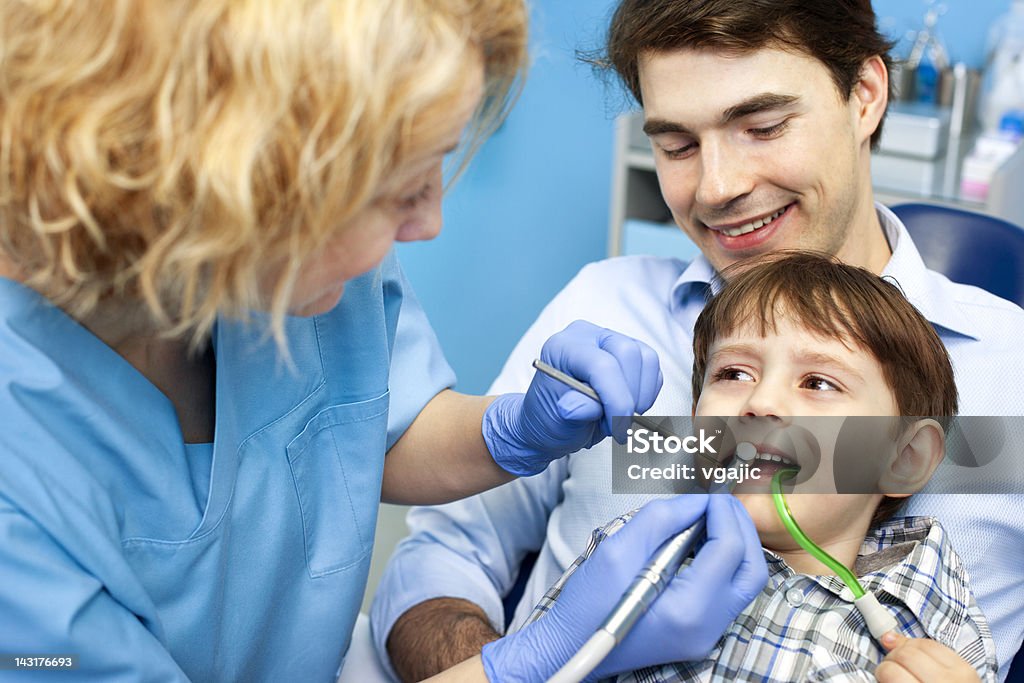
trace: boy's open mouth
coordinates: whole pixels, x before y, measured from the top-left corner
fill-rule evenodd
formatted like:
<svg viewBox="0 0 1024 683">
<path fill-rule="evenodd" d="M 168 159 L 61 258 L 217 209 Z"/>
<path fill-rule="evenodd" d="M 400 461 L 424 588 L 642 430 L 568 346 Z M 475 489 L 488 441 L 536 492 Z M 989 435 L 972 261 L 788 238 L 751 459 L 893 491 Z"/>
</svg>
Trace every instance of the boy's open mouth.
<svg viewBox="0 0 1024 683">
<path fill-rule="evenodd" d="M 820 455 L 817 442 L 808 431 L 792 425 L 784 429 L 771 431 L 760 439 L 740 440 L 733 451 L 730 467 L 746 467 L 745 481 L 759 490 L 767 491 L 773 477 L 780 471 L 790 469 L 798 470 L 797 476 L 786 479 L 786 488 L 805 482 L 814 475 L 819 465 Z"/>
<path fill-rule="evenodd" d="M 801 469 L 798 463 L 792 456 L 782 453 L 779 449 L 760 444 L 753 444 L 756 451 L 754 458 L 746 462 L 752 471 L 755 469 L 759 472 L 758 476 L 753 476 L 750 480 L 768 483 L 777 471 L 785 469 Z"/>
</svg>

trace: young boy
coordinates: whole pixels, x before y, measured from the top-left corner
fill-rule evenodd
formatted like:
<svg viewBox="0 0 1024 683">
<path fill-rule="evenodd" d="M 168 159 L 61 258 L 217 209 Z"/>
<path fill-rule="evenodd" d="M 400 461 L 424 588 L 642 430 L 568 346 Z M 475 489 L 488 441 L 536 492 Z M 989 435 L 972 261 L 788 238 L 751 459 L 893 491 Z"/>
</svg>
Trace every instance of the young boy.
<svg viewBox="0 0 1024 683">
<path fill-rule="evenodd" d="M 870 635 L 843 582 L 793 540 L 780 520 L 766 487 L 781 458 L 795 459 L 770 445 L 771 435 L 750 439 L 757 447 L 761 479 L 741 483 L 734 491 L 755 522 L 769 566 L 770 578 L 765 590 L 740 614 L 705 660 L 678 663 L 621 675 L 619 681 L 657 682 L 739 680 L 794 681 L 997 681 L 994 645 L 984 618 L 971 593 L 968 577 L 938 522 L 930 518 L 890 518 L 908 494 L 923 487 L 944 453 L 943 425 L 956 413 L 957 395 L 949 358 L 935 331 L 892 284 L 867 271 L 809 252 L 784 252 L 734 266 L 720 292 L 706 306 L 694 328 L 694 416 L 741 416 L 748 430 L 770 426 L 775 433 L 785 432 L 797 420 L 812 421 L 823 416 L 930 416 L 934 418 L 899 419 L 867 448 L 876 458 L 864 464 L 876 473 L 877 487 L 852 494 L 796 494 L 787 499 L 794 518 L 815 543 L 849 568 L 897 620 L 899 633 L 886 634 L 881 647 Z M 537 618 L 557 597 L 561 584 L 607 535 L 621 527 L 631 517 L 628 513 L 595 532 L 586 552 L 551 589 L 532 618 Z"/>
</svg>

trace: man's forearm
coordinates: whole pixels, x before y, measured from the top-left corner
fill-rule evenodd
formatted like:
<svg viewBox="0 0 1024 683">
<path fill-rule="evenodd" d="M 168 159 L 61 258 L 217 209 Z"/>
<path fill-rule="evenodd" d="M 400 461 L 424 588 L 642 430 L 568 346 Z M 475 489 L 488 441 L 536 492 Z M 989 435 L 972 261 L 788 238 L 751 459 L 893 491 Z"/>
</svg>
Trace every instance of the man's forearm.
<svg viewBox="0 0 1024 683">
<path fill-rule="evenodd" d="M 419 681 L 434 675 L 480 653 L 483 645 L 499 638 L 500 634 L 494 631 L 484 611 L 478 606 L 466 600 L 453 598 L 438 598 L 423 602 L 409 609 L 397 620 L 388 637 L 387 650 L 395 670 L 404 682 Z"/>
</svg>

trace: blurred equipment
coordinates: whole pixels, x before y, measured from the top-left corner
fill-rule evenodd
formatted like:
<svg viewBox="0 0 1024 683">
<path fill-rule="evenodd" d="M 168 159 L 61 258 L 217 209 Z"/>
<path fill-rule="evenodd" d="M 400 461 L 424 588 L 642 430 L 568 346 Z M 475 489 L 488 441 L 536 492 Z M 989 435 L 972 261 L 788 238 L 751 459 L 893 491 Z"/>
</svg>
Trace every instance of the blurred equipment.
<svg viewBox="0 0 1024 683">
<path fill-rule="evenodd" d="M 1024 137 L 1024 110 L 1009 110 L 1002 118 L 998 130 L 982 132 L 975 141 L 974 145 L 969 154 L 964 160 L 961 170 L 960 195 L 965 199 L 981 202 L 985 202 L 989 196 L 995 175 L 1015 154 L 1019 148 Z"/>
<path fill-rule="evenodd" d="M 950 109 L 926 103 L 898 103 L 891 104 L 888 110 L 879 147 L 880 152 L 895 154 L 924 159 L 934 159 L 945 151 L 950 124 Z"/>
<path fill-rule="evenodd" d="M 1016 153 L 1024 136 L 1024 0 L 1013 0 L 1009 12 L 994 23 L 990 33 L 984 92 L 980 107 L 981 133 L 963 164 L 960 186 L 960 193 L 965 199 L 984 202 L 988 199 L 994 174 Z"/>
<path fill-rule="evenodd" d="M 982 101 L 981 118 L 985 132 L 999 131 L 1003 126 L 1004 117 L 1016 110 L 1018 117 L 1024 108 L 1024 0 L 1013 0 L 1010 11 L 994 23 L 989 38 L 989 54 L 987 62 L 986 88 Z"/>
<path fill-rule="evenodd" d="M 944 4 L 937 4 L 932 0 L 924 16 L 922 29 L 911 33 L 913 41 L 912 46 L 905 60 L 900 63 L 900 67 L 894 78 L 898 99 L 905 102 L 917 102 L 936 104 L 940 100 L 942 74 L 950 67 L 949 54 L 936 29 L 939 17 L 946 12 L 947 8 Z"/>
</svg>

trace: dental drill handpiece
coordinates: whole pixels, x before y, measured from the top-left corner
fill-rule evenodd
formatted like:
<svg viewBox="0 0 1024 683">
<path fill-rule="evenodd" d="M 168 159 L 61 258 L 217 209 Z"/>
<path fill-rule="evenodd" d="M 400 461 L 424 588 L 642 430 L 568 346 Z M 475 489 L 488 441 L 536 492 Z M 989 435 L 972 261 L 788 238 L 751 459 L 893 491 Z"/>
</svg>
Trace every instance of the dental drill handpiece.
<svg viewBox="0 0 1024 683">
<path fill-rule="evenodd" d="M 701 517 L 688 528 L 662 544 L 645 567 L 632 582 L 604 622 L 565 665 L 549 679 L 547 683 L 579 683 L 597 667 L 617 644 L 621 643 L 636 623 L 664 590 L 679 570 L 682 564 L 692 553 L 695 545 L 704 535 L 706 527 L 705 517 Z M 737 461 L 748 462 L 756 458 L 756 447 L 748 441 L 737 444 L 736 454 L 730 465 Z M 737 482 L 732 482 L 722 487 L 731 492 Z"/>
<path fill-rule="evenodd" d="M 614 636 L 616 643 L 620 643 L 676 574 L 685 560 L 692 554 L 695 544 L 704 537 L 706 526 L 705 518 L 701 517 L 688 528 L 662 544 L 645 567 L 634 580 L 600 628 Z M 735 458 L 729 463 L 730 467 L 737 461 L 744 463 L 752 461 L 756 456 L 756 448 L 749 441 L 737 444 Z M 718 493 L 725 491 L 731 493 L 737 482 L 733 481 L 716 488 L 712 486 L 711 493 Z"/>
</svg>

